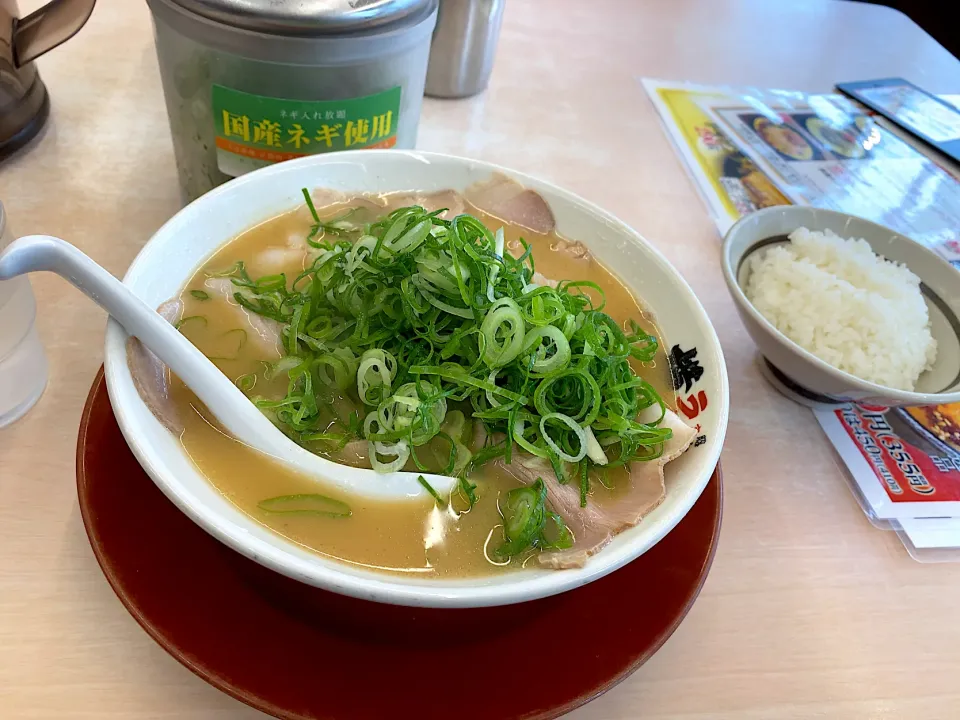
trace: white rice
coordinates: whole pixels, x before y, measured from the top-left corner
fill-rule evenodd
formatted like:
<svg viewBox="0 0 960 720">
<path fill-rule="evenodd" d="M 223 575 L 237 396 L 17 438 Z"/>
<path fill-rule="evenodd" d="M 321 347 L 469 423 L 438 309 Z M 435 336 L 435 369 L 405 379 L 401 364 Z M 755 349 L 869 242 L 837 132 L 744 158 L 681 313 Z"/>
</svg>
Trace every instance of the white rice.
<svg viewBox="0 0 960 720">
<path fill-rule="evenodd" d="M 860 239 L 844 239 L 830 231 L 823 233 L 801 228 L 789 235 L 791 243 L 772 247 L 749 258 L 749 273 L 745 294 L 757 310 L 791 340 L 834 367 L 876 384 L 904 390 L 913 390 L 920 374 L 932 367 L 938 347 L 931 333 L 928 309 L 919 288 L 920 279 L 905 267 L 874 255 L 867 241 Z"/>
</svg>

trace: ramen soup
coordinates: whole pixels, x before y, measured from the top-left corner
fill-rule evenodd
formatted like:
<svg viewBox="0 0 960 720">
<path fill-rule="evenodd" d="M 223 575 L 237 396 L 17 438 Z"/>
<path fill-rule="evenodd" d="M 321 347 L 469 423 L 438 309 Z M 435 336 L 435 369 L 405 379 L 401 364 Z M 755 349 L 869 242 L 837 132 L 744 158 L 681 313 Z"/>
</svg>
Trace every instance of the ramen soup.
<svg viewBox="0 0 960 720">
<path fill-rule="evenodd" d="M 663 465 L 686 450 L 694 433 L 675 414 L 668 365 L 652 318 L 624 285 L 579 243 L 556 235 L 552 213 L 540 196 L 501 177 L 467 193 L 346 198 L 317 191 L 302 206 L 252 228 L 218 250 L 161 311 L 293 441 L 334 461 L 388 472 L 401 469 L 450 475 L 459 479 L 450 495 L 441 495 L 424 480 L 420 498 L 389 502 L 349 496 L 286 469 L 229 437 L 189 390 L 162 368 L 151 368 L 141 347 L 130 356 L 142 392 L 203 475 L 249 517 L 305 548 L 355 566 L 434 577 L 468 577 L 534 566 L 561 568 L 580 566 L 619 532 L 636 524 L 664 498 Z"/>
</svg>

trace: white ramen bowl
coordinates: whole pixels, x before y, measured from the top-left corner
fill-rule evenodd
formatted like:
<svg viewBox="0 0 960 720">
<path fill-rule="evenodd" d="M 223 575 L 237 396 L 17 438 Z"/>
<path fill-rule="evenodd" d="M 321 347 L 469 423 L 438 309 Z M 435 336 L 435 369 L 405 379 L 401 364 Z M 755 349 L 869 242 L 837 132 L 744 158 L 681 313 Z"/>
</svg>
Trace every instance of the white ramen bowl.
<svg viewBox="0 0 960 720">
<path fill-rule="evenodd" d="M 368 600 L 412 606 L 471 607 L 516 603 L 563 592 L 604 576 L 643 554 L 674 528 L 700 496 L 718 462 L 728 420 L 728 382 L 721 347 L 706 313 L 687 283 L 665 258 L 634 230 L 591 203 L 550 184 L 492 164 L 433 153 L 368 150 L 315 156 L 281 163 L 235 179 L 193 202 L 160 228 L 134 260 L 123 282 L 153 308 L 178 294 L 189 278 L 217 249 L 243 231 L 302 203 L 301 188 L 324 187 L 352 194 L 453 189 L 461 191 L 499 171 L 541 194 L 552 207 L 560 234 L 581 241 L 652 309 L 669 350 L 677 345 L 703 372 L 687 361 L 687 382 L 679 391 L 690 413 L 706 403 L 690 424 L 700 424 L 698 441 L 679 459 L 666 465 L 666 499 L 637 526 L 623 532 L 580 569 L 558 570 L 535 569 L 464 579 L 417 579 L 360 569 L 313 553 L 262 526 L 229 502 L 194 466 L 178 441 L 155 417 L 136 391 L 126 360 L 126 333 L 115 321 L 108 323 L 105 346 L 105 372 L 110 399 L 121 429 L 134 455 L 165 495 L 202 528 L 237 552 L 291 578 L 331 591 Z"/>
</svg>

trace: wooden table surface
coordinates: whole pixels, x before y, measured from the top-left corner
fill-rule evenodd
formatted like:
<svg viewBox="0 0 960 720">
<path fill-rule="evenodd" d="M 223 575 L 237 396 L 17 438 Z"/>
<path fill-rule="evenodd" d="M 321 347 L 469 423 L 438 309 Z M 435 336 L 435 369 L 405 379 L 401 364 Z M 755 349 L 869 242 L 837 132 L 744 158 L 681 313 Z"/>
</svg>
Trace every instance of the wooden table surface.
<svg viewBox="0 0 960 720">
<path fill-rule="evenodd" d="M 493 161 L 541 176 L 600 204 L 634 226 L 663 251 L 693 285 L 715 323 L 729 364 L 733 406 L 725 451 L 725 517 L 716 561 L 697 605 L 663 649 L 632 678 L 572 716 L 583 720 L 609 718 L 960 718 L 959 564 L 920 565 L 909 558 L 894 535 L 871 528 L 846 488 L 829 446 L 809 411 L 782 398 L 764 384 L 753 363 L 753 347 L 734 311 L 719 270 L 719 237 L 637 80 L 638 76 L 827 92 L 836 81 L 903 76 L 936 93 L 960 92 L 960 63 L 907 18 L 883 7 L 826 0 L 516 0 L 508 3 L 491 89 L 477 98 L 457 102 L 425 101 L 418 147 Z M 74 452 L 81 407 L 102 358 L 104 314 L 58 277 L 35 278 L 41 333 L 51 360 L 49 388 L 29 416 L 0 433 L 0 718 L 122 718 L 243 719 L 263 716 L 206 685 L 154 644 L 121 606 L 98 569 L 82 527 L 75 493 Z M 147 6 L 130 0 L 101 0 L 87 28 L 38 63 L 53 100 L 53 114 L 41 139 L 0 167 L 0 197 L 18 234 L 41 232 L 67 237 L 119 276 L 154 231 L 179 208 L 179 196 Z"/>
</svg>

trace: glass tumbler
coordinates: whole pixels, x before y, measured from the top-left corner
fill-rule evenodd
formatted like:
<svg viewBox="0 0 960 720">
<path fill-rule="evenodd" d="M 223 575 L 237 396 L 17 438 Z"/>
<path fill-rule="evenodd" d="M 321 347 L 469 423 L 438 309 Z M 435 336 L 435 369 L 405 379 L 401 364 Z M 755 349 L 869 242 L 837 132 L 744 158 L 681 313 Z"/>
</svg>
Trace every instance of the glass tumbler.
<svg viewBox="0 0 960 720">
<path fill-rule="evenodd" d="M 30 410 L 39 399 L 46 386 L 48 369 L 46 356 L 36 328 L 36 305 L 29 281 L 24 275 L 8 281 L 0 281 L 0 428 L 12 423 Z M 4 209 L 0 204 L 0 252 L 13 240 Z"/>
</svg>

